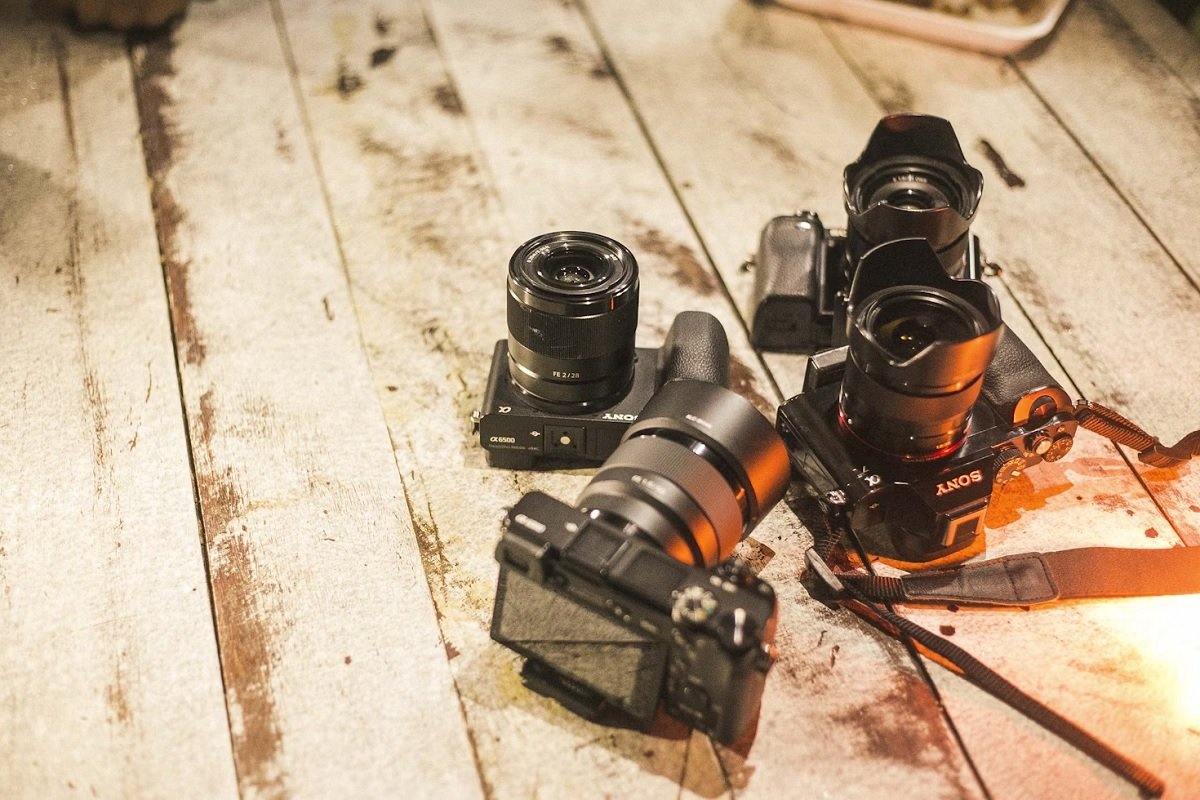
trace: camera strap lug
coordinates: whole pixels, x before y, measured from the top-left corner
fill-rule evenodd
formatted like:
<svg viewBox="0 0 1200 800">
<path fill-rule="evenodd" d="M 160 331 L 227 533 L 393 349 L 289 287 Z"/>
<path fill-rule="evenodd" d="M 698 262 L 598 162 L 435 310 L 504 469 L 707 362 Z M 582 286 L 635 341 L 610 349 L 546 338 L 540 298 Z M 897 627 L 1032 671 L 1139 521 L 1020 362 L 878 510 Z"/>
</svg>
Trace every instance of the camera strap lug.
<svg viewBox="0 0 1200 800">
<path fill-rule="evenodd" d="M 805 554 L 805 561 L 807 569 L 802 581 L 809 595 L 834 611 L 840 607 L 841 600 L 846 597 L 846 590 L 838 575 L 829 566 L 819 553 L 815 547 L 810 547 Z"/>
</svg>

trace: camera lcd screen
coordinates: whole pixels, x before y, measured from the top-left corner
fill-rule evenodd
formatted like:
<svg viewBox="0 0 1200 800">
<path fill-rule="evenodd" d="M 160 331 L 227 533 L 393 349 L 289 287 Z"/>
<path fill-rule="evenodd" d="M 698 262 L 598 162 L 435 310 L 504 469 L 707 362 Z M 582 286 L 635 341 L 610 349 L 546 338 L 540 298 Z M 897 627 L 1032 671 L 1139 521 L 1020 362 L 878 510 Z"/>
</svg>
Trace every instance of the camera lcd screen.
<svg viewBox="0 0 1200 800">
<path fill-rule="evenodd" d="M 657 706 L 667 653 L 667 644 L 638 630 L 624 626 L 580 604 L 580 600 L 551 590 L 510 568 L 502 568 L 500 576 L 493 633 L 497 640 L 605 696 L 611 702 L 638 718 L 650 719 Z"/>
</svg>

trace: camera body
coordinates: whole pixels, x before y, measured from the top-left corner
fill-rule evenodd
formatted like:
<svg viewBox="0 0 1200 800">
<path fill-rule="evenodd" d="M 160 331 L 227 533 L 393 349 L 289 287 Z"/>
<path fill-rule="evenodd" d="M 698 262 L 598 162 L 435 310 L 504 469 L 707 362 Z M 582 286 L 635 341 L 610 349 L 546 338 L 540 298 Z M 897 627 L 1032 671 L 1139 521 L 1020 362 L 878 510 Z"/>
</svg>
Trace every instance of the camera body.
<svg viewBox="0 0 1200 800">
<path fill-rule="evenodd" d="M 630 250 L 609 236 L 583 231 L 559 231 L 541 234 L 520 245 L 509 260 L 507 284 L 508 339 L 496 342 L 482 409 L 471 416 L 491 466 L 530 469 L 546 458 L 600 463 L 616 449 L 625 431 L 658 388 L 672 380 L 691 379 L 728 387 L 730 359 L 726 334 L 718 319 L 704 312 L 686 311 L 676 316 L 661 348 L 635 348 L 639 285 L 638 263 Z"/>
<path fill-rule="evenodd" d="M 992 491 L 1038 463 L 1061 459 L 1070 449 L 1077 426 L 1072 400 L 1019 338 L 1000 321 L 998 304 L 986 283 L 947 277 L 926 242 L 914 239 L 883 244 L 863 257 L 849 295 L 849 344 L 811 355 L 802 391 L 779 408 L 776 427 L 787 445 L 794 475 L 816 493 L 829 513 L 844 519 L 870 552 L 910 562 L 935 560 L 967 548 L 981 532 Z"/>
<path fill-rule="evenodd" d="M 756 349 L 775 352 L 811 353 L 845 344 L 846 309 L 845 302 L 856 264 L 851 264 L 846 233 L 827 230 L 815 212 L 802 211 L 794 215 L 774 217 L 763 229 L 754 263 L 753 315 L 751 325 L 751 340 Z M 968 235 L 962 261 L 953 274 L 963 278 L 978 279 L 983 275 L 978 236 Z"/>
<path fill-rule="evenodd" d="M 777 614 L 774 590 L 734 560 L 710 569 L 685 564 L 617 525 L 537 492 L 524 496 L 505 516 L 503 537 L 496 550 L 500 571 L 491 636 L 527 658 L 522 674 L 529 687 L 592 719 L 611 709 L 643 726 L 651 722 L 658 708 L 725 744 L 732 744 L 755 718 L 767 674 L 775 658 L 773 643 Z"/>
<path fill-rule="evenodd" d="M 521 673 L 528 687 L 595 721 L 646 727 L 660 710 L 728 745 L 739 739 L 755 719 L 765 678 L 775 658 L 773 643 L 777 612 L 774 591 L 732 556 L 735 547 L 786 493 L 790 471 L 786 446 L 772 426 L 748 401 L 728 389 L 702 380 L 668 381 L 650 400 L 572 506 L 537 492 L 525 495 L 507 514 L 496 556 L 500 566 L 491 637 L 527 658 Z"/>
<path fill-rule="evenodd" d="M 512 469 L 531 469 L 545 459 L 563 459 L 601 463 L 616 449 L 626 430 L 656 391 L 668 381 L 685 379 L 700 380 L 727 387 L 729 382 L 729 354 L 727 337 L 718 319 L 704 312 L 686 311 L 677 315 L 661 348 L 634 348 L 631 381 L 615 401 L 600 407 L 586 403 L 546 403 L 522 390 L 511 376 L 512 366 L 508 340 L 499 340 L 495 346 L 482 411 L 477 420 L 480 443 L 487 451 L 489 465 Z"/>
<path fill-rule="evenodd" d="M 980 244 L 968 230 L 982 196 L 983 175 L 966 161 L 952 126 L 944 118 L 915 114 L 895 114 L 884 117 L 877 125 L 860 157 L 845 168 L 843 175 L 843 199 L 848 221 L 844 232 L 828 231 L 814 212 L 773 218 L 764 228 L 754 261 L 755 273 L 751 341 L 759 350 L 810 353 L 846 343 L 846 297 L 862 256 L 885 242 L 909 238 L 924 238 L 930 243 L 947 275 L 975 280 L 981 276 Z"/>
</svg>

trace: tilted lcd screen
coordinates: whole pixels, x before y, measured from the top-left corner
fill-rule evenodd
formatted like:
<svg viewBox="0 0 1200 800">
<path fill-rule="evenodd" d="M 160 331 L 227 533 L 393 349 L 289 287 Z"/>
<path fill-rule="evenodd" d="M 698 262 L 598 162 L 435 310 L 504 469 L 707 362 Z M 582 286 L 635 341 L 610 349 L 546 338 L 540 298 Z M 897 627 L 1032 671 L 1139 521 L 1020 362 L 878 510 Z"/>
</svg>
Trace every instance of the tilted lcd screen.
<svg viewBox="0 0 1200 800">
<path fill-rule="evenodd" d="M 536 659 L 607 697 L 610 701 L 636 717 L 649 719 L 657 705 L 666 654 L 666 643 L 619 624 L 537 583 L 511 568 L 501 569 L 496 608 L 499 616 L 494 629 L 496 638 L 516 650 Z"/>
</svg>

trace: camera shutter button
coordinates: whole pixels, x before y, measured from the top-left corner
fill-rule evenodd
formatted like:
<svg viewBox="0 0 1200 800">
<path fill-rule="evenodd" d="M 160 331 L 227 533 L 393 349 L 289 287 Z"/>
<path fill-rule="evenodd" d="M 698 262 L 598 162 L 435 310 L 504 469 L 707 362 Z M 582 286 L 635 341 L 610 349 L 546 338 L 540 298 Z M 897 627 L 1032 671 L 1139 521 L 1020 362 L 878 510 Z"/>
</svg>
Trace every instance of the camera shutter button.
<svg viewBox="0 0 1200 800">
<path fill-rule="evenodd" d="M 1051 449 L 1053 442 L 1052 437 L 1044 431 L 1039 431 L 1029 435 L 1026 439 L 1026 443 L 1027 451 L 1031 454 L 1035 454 L 1040 457 L 1046 455 Z"/>
</svg>

